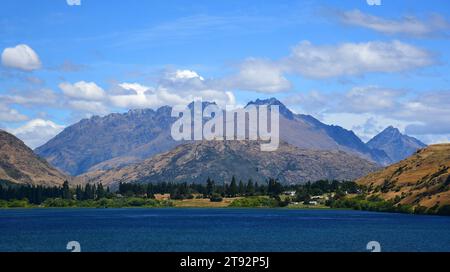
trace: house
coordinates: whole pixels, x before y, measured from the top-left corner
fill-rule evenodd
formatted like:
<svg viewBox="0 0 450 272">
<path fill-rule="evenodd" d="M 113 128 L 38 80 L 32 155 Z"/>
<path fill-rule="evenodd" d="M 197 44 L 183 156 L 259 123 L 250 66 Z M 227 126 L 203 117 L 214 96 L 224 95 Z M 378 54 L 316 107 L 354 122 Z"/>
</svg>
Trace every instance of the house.
<svg viewBox="0 0 450 272">
<path fill-rule="evenodd" d="M 296 191 L 286 191 L 282 193 L 285 195 L 288 196 L 295 196 L 296 195 Z"/>
</svg>

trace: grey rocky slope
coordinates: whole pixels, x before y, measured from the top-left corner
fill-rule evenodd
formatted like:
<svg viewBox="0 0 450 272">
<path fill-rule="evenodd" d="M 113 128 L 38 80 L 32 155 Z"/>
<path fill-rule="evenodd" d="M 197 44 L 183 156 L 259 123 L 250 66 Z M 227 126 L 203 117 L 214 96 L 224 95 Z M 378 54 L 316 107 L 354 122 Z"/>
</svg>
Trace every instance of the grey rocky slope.
<svg viewBox="0 0 450 272">
<path fill-rule="evenodd" d="M 175 119 L 171 117 L 171 108 L 166 106 L 156 110 L 147 109 L 143 110 L 134 110 L 121 114 L 116 113 L 101 117 L 96 116 L 89 119 L 85 119 L 69 127 L 45 144 L 35 150 L 37 154 L 45 158 L 53 165 L 59 169 L 73 175 L 78 175 L 90 171 L 117 167 L 144 160 L 152 156 L 169 150 L 183 143 L 174 141 L 170 134 L 170 128 Z M 248 104 L 267 105 L 280 105 L 280 138 L 293 146 L 309 149 L 330 150 L 340 150 L 354 154 L 382 165 L 391 163 L 390 159 L 382 149 L 372 149 L 365 144 L 351 131 L 338 126 L 327 125 L 308 115 L 294 114 L 277 99 L 272 98 L 264 100 L 257 100 Z"/>
<path fill-rule="evenodd" d="M 400 161 L 410 156 L 418 150 L 422 148 L 426 147 L 426 145 L 420 141 L 415 138 L 403 134 L 396 128 L 390 126 L 377 135 L 367 143 L 367 146 L 375 150 L 381 150 L 385 152 L 393 163 Z"/>
<path fill-rule="evenodd" d="M 302 149 L 282 142 L 276 151 L 269 152 L 261 151 L 259 142 L 253 141 L 198 141 L 181 145 L 168 152 L 160 154 L 138 163 L 116 169 L 94 171 L 78 177 L 76 183 L 96 183 L 100 182 L 106 185 L 114 187 L 120 182 L 154 183 L 159 182 L 187 182 L 204 183 L 209 176 L 218 182 L 230 181 L 233 175 L 242 180 L 252 179 L 263 183 L 268 178 L 275 178 L 286 184 L 296 184 L 323 179 L 354 180 L 378 169 L 377 165 L 354 155 L 341 151 L 333 151 Z"/>
</svg>

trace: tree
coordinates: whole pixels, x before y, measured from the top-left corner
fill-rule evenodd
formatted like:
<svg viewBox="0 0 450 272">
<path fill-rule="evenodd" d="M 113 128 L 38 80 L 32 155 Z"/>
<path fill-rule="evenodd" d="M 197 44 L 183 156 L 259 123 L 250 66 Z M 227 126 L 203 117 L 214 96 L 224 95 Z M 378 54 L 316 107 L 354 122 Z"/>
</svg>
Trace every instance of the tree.
<svg viewBox="0 0 450 272">
<path fill-rule="evenodd" d="M 89 184 L 86 184 L 83 196 L 83 200 L 91 200 L 95 198 L 95 185 L 96 184 L 92 185 L 88 183 Z"/>
<path fill-rule="evenodd" d="M 295 198 L 297 202 L 303 202 L 307 201 L 308 203 L 310 200 L 310 196 L 306 189 L 301 189 L 296 192 L 296 196 Z"/>
<path fill-rule="evenodd" d="M 63 183 L 62 194 L 62 198 L 64 199 L 68 199 L 66 200 L 72 199 L 72 194 L 71 194 L 68 181 L 66 181 Z"/>
<path fill-rule="evenodd" d="M 241 181 L 243 180 L 240 180 L 238 190 L 238 194 L 240 195 L 244 195 L 245 193 L 245 187 L 243 182 Z"/>
<path fill-rule="evenodd" d="M 208 176 L 206 188 L 206 192 L 207 196 L 211 196 L 213 194 L 214 190 L 214 181 L 212 181 Z"/>
<path fill-rule="evenodd" d="M 104 188 L 102 184 L 103 183 L 99 183 L 97 187 L 96 194 L 96 198 L 99 199 L 104 198 L 106 195 Z"/>
<path fill-rule="evenodd" d="M 268 184 L 268 186 L 267 191 L 270 196 L 276 196 L 282 193 L 282 188 L 281 184 L 274 179 L 270 178 Z"/>
<path fill-rule="evenodd" d="M 252 179 L 249 179 L 246 187 L 246 195 L 249 196 L 253 196 L 255 193 L 255 189 Z"/>
<path fill-rule="evenodd" d="M 229 192 L 229 196 L 231 197 L 235 197 L 237 195 L 238 191 L 238 189 L 235 177 L 233 175 L 230 185 Z"/>
<path fill-rule="evenodd" d="M 81 200 L 83 199 L 83 195 L 84 193 L 82 189 L 81 185 L 77 185 L 75 192 L 76 198 L 77 200 Z"/>
</svg>

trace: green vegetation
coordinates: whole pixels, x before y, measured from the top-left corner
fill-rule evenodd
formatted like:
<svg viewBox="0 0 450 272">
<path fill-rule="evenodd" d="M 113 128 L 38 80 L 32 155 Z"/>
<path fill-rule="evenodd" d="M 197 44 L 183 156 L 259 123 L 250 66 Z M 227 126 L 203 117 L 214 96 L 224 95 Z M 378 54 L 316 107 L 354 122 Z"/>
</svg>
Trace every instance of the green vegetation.
<svg viewBox="0 0 450 272">
<path fill-rule="evenodd" d="M 345 208 L 350 209 L 371 211 L 382 212 L 391 212 L 415 214 L 444 215 L 450 215 L 450 205 L 436 206 L 429 208 L 421 206 L 403 205 L 391 200 L 387 201 L 375 196 L 366 197 L 365 195 L 360 195 L 352 197 L 345 197 L 338 199 L 332 199 L 326 204 L 332 208 Z"/>
<path fill-rule="evenodd" d="M 430 208 L 420 206 L 400 205 L 401 197 L 387 201 L 377 196 L 367 196 L 368 189 L 348 181 L 343 182 L 322 180 L 314 183 L 308 183 L 301 185 L 291 185 L 285 186 L 274 179 L 270 179 L 262 184 L 250 180 L 246 182 L 238 181 L 234 176 L 229 183 L 216 184 L 214 180 L 208 178 L 206 184 L 168 183 L 164 182 L 155 184 L 120 183 L 117 192 L 112 192 L 101 184 L 88 184 L 70 189 L 68 181 L 60 187 L 24 186 L 0 183 L 0 208 L 66 207 L 86 208 L 161 207 L 222 207 L 245 208 L 273 208 L 278 207 L 301 208 L 329 208 L 350 209 L 383 212 L 391 212 L 442 215 L 450 215 L 450 205 L 436 205 Z M 170 195 L 170 200 L 155 199 L 155 195 L 166 195 Z"/>
<path fill-rule="evenodd" d="M 371 197 L 367 198 L 362 195 L 354 197 L 346 197 L 339 199 L 335 200 L 331 200 L 328 204 L 331 208 L 346 208 L 350 209 L 371 211 L 382 212 L 390 212 L 413 213 L 414 211 L 413 206 L 396 204 L 391 201 L 386 201 L 376 197 Z"/>
<path fill-rule="evenodd" d="M 56 199 L 48 199 L 40 206 L 45 207 L 67 207 L 90 208 L 115 208 L 138 207 L 155 208 L 168 207 L 172 207 L 173 203 L 170 201 L 161 201 L 145 198 L 131 197 L 129 198 L 104 198 L 96 200 L 88 200 L 80 201 L 76 200 Z"/>
<path fill-rule="evenodd" d="M 160 201 L 152 199 L 136 198 L 116 198 L 110 199 L 104 198 L 97 200 L 85 200 L 81 201 L 77 200 L 71 200 L 59 198 L 49 198 L 39 205 L 31 204 L 27 199 L 6 201 L 0 199 L 0 208 L 38 208 L 36 207 L 45 208 L 117 208 L 138 207 L 155 208 L 168 207 L 172 207 L 173 205 L 172 201 Z"/>
<path fill-rule="evenodd" d="M 240 208 L 260 208 L 264 207 L 268 208 L 279 207 L 279 202 L 273 198 L 272 198 L 261 196 L 257 197 L 248 197 L 240 199 L 234 200 L 229 206 L 229 207 Z"/>
</svg>

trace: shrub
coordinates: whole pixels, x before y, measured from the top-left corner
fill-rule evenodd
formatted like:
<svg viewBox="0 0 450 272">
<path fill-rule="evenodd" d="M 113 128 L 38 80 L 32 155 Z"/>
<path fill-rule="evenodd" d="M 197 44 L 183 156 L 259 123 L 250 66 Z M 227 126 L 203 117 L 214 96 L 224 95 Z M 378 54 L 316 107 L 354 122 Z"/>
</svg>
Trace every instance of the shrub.
<svg viewBox="0 0 450 272">
<path fill-rule="evenodd" d="M 245 198 L 239 199 L 233 201 L 230 205 L 230 207 L 278 207 L 279 205 L 278 201 L 272 198 L 264 197 L 249 197 Z"/>
<path fill-rule="evenodd" d="M 210 199 L 211 202 L 219 202 L 223 201 L 223 199 L 221 195 L 217 194 L 213 194 Z"/>
</svg>

